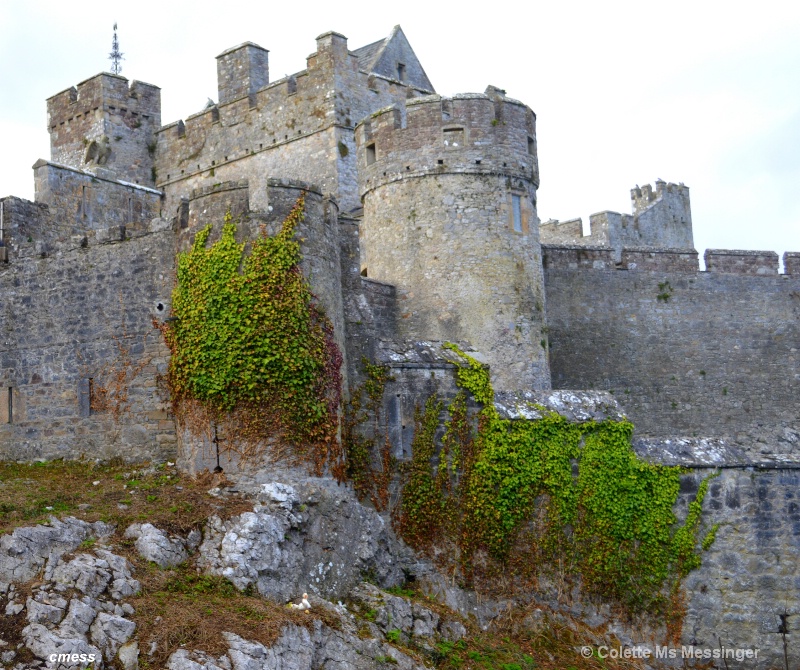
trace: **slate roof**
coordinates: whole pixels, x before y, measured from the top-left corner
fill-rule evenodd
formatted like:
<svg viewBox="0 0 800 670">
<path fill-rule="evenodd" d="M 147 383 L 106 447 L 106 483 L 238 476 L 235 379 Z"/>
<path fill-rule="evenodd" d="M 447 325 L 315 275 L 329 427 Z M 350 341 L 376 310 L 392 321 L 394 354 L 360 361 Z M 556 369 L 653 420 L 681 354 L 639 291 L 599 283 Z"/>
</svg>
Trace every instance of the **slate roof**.
<svg viewBox="0 0 800 670">
<path fill-rule="evenodd" d="M 366 72 L 371 72 L 373 67 L 377 60 L 383 48 L 386 44 L 389 38 L 387 37 L 357 49 L 353 51 L 357 56 L 359 60 L 359 69 Z"/>
</svg>

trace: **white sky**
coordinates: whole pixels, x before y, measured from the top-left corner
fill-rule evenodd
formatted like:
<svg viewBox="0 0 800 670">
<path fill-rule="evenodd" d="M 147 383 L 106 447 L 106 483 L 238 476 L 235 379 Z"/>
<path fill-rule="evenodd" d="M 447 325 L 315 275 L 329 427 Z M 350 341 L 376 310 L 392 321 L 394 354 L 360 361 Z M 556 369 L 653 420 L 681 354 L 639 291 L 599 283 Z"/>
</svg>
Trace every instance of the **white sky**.
<svg viewBox="0 0 800 670">
<path fill-rule="evenodd" d="M 95 1 L 0 0 L 0 194 L 33 198 L 32 164 L 40 157 L 49 158 L 45 98 L 108 68 L 112 26 L 117 20 L 124 60 L 122 75 L 162 87 L 162 124 L 199 112 L 209 97 L 217 100 L 215 55 L 248 39 L 270 50 L 270 70 L 273 80 L 302 69 L 318 35 L 332 29 L 347 36 L 351 50 L 388 35 L 393 25 L 400 23 L 439 94 L 481 91 L 491 82 L 536 111 L 541 180 L 539 218 L 567 219 L 607 209 L 630 212 L 630 188 L 661 178 L 690 186 L 696 248 L 800 250 L 800 3 L 773 0 L 717 2 L 653 2 L 609 0 L 602 2 L 370 2 L 241 2 L 237 0 L 115 3 Z"/>
</svg>

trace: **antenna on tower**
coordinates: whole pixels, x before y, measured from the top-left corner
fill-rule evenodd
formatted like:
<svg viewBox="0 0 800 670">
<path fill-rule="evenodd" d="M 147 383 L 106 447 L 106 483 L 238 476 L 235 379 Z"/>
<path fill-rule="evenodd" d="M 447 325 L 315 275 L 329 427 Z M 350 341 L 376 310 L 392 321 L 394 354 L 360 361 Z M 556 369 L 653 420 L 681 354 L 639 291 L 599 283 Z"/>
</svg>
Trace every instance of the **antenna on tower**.
<svg viewBox="0 0 800 670">
<path fill-rule="evenodd" d="M 111 73 L 119 75 L 122 69 L 121 64 L 124 54 L 119 49 L 119 43 L 117 35 L 117 24 L 115 21 L 113 28 L 112 50 L 108 56 L 112 63 L 111 68 Z"/>
</svg>

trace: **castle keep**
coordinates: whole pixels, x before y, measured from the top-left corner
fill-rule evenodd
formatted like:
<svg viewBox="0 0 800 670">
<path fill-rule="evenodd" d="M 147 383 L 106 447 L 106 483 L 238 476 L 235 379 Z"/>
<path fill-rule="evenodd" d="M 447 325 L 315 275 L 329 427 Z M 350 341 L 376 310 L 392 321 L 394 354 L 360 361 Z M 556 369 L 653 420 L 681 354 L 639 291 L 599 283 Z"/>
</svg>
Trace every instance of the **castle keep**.
<svg viewBox="0 0 800 670">
<path fill-rule="evenodd" d="M 773 252 L 708 250 L 702 272 L 693 243 L 689 188 L 661 181 L 633 189 L 631 215 L 607 211 L 592 215 L 587 237 L 581 220 L 540 222 L 537 213 L 538 166 L 535 113 L 493 85 L 483 93 L 439 97 L 399 26 L 387 38 L 351 51 L 345 37 L 333 31 L 320 36 L 304 70 L 270 82 L 268 50 L 248 41 L 217 56 L 218 100 L 195 115 L 161 126 L 159 87 L 104 72 L 47 100 L 51 158 L 34 163 L 35 202 L 9 196 L 0 199 L 0 454 L 5 459 L 79 457 L 170 458 L 179 440 L 157 383 L 167 364 L 167 350 L 152 321 L 169 318 L 177 251 L 187 249 L 197 231 L 211 222 L 217 235 L 227 211 L 238 219 L 241 240 L 276 228 L 302 193 L 307 213 L 298 231 L 306 277 L 328 316 L 344 358 L 345 392 L 359 381 L 361 357 L 386 363 L 394 370 L 385 400 L 390 434 L 401 458 L 409 453 L 414 406 L 432 392 L 452 390 L 452 364 L 436 353 L 438 340 L 468 343 L 489 366 L 498 391 L 530 391 L 536 400 L 571 389 L 611 392 L 636 426 L 637 450 L 655 460 L 694 468 L 686 492 L 717 465 L 727 468 L 708 490 L 716 518 L 736 529 L 736 538 L 722 528 L 709 565 L 690 577 L 698 591 L 689 605 L 689 634 L 701 639 L 735 621 L 741 634 L 766 647 L 777 644 L 771 611 L 748 612 L 751 602 L 800 604 L 797 567 L 787 559 L 800 549 L 800 513 L 796 499 L 799 439 L 800 253 L 785 253 L 782 274 Z M 727 597 L 722 608 L 708 602 L 742 571 L 771 576 Z"/>
</svg>

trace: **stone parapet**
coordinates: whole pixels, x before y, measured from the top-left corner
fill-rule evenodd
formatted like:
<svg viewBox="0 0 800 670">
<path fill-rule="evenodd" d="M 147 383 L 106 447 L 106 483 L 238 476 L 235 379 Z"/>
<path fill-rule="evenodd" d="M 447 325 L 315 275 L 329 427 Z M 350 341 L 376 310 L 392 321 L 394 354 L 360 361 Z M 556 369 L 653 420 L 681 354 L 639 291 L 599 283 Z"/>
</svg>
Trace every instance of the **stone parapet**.
<svg viewBox="0 0 800 670">
<path fill-rule="evenodd" d="M 704 256 L 707 271 L 723 273 L 766 276 L 778 274 L 779 264 L 778 254 L 770 251 L 727 250 L 714 249 L 706 249 Z"/>
</svg>

